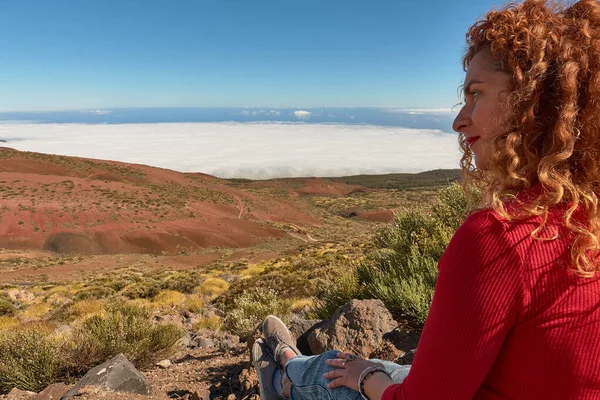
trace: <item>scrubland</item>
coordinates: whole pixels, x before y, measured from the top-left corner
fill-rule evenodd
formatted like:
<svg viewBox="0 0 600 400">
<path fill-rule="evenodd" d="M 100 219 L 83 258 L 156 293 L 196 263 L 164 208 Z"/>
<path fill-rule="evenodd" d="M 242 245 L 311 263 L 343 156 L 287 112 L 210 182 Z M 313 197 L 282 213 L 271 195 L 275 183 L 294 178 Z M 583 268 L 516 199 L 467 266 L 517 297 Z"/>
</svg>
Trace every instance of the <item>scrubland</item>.
<svg viewBox="0 0 600 400">
<path fill-rule="evenodd" d="M 357 209 L 359 214 L 376 204 L 379 209 L 384 205 L 396 210 L 392 222 L 377 225 L 373 234 L 353 236 L 349 228 L 342 236 L 330 241 L 307 241 L 270 259 L 256 262 L 243 259 L 231 261 L 221 260 L 185 270 L 140 268 L 133 265 L 102 271 L 84 278 L 65 281 L 40 280 L 23 284 L 6 283 L 0 286 L 0 393 L 5 393 L 14 387 L 37 392 L 53 382 L 74 380 L 93 366 L 122 351 L 142 371 L 177 351 L 178 340 L 188 331 L 196 332 L 225 330 L 243 338 L 251 333 L 259 322 L 268 314 L 276 314 L 288 321 L 293 315 L 311 319 L 327 319 L 337 308 L 351 299 L 377 298 L 382 300 L 397 320 L 416 330 L 422 326 L 430 304 L 437 274 L 436 264 L 452 235 L 467 213 L 467 202 L 460 186 L 453 184 L 401 192 L 414 198 L 400 206 L 379 192 L 366 191 L 339 197 L 313 196 L 310 203 L 312 215 L 320 215 L 326 223 L 328 219 L 344 220 L 343 210 Z M 26 265 L 51 263 L 57 264 L 78 255 L 57 255 L 50 257 L 19 260 Z M 250 190 L 257 192 L 274 189 L 254 184 Z M 237 186 L 250 185 L 242 180 L 231 184 Z M 193 321 L 187 327 L 181 320 Z"/>
</svg>

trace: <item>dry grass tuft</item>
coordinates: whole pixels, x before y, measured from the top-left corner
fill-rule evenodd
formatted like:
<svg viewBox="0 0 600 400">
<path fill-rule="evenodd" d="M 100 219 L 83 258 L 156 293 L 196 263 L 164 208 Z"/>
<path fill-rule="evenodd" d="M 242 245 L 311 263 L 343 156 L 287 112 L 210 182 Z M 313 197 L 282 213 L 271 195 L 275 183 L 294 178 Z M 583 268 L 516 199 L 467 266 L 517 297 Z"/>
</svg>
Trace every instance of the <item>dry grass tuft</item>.
<svg viewBox="0 0 600 400">
<path fill-rule="evenodd" d="M 159 292 L 152 300 L 153 303 L 159 306 L 172 308 L 183 305 L 186 301 L 186 296 L 182 293 L 177 291 L 171 290 L 165 290 Z"/>
<path fill-rule="evenodd" d="M 202 283 L 203 284 L 196 289 L 197 293 L 203 295 L 207 296 L 212 299 L 213 298 L 228 290 L 229 288 L 229 283 L 221 278 L 208 278 Z"/>
</svg>

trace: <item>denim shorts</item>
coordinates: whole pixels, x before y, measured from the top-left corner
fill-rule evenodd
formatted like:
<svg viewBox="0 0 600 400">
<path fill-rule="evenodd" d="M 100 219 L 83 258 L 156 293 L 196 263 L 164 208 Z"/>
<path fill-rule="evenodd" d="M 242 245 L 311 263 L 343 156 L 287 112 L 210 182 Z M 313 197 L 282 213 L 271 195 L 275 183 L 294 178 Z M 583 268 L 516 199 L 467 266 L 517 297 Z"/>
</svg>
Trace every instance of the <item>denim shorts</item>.
<svg viewBox="0 0 600 400">
<path fill-rule="evenodd" d="M 323 377 L 323 374 L 336 368 L 327 365 L 325 359 L 335 359 L 340 351 L 332 350 L 316 356 L 297 356 L 291 359 L 286 365 L 285 372 L 292 385 L 290 399 L 296 400 L 305 399 L 342 399 L 346 400 L 351 399 L 360 399 L 361 397 L 359 393 L 347 387 L 340 387 L 333 389 L 328 389 L 327 384 L 332 381 Z M 395 383 L 401 383 L 408 374 L 411 365 L 401 365 L 391 362 L 371 359 L 382 364 Z"/>
</svg>

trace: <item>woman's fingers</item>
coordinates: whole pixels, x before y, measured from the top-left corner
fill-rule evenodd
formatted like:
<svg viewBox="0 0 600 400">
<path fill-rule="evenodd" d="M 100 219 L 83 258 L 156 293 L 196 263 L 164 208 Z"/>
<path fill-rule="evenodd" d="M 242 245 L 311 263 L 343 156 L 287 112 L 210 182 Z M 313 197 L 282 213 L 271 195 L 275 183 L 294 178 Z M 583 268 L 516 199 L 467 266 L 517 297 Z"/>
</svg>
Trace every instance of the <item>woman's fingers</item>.
<svg viewBox="0 0 600 400">
<path fill-rule="evenodd" d="M 342 386 L 345 386 L 346 376 L 345 371 L 341 369 L 337 369 L 328 372 L 324 374 L 324 378 L 332 380 L 327 386 L 331 389 Z"/>
<path fill-rule="evenodd" d="M 347 361 L 344 359 L 327 359 L 326 362 L 327 365 L 339 368 L 343 367 Z"/>
<path fill-rule="evenodd" d="M 336 387 L 346 386 L 345 383 L 345 379 L 342 377 L 334 380 L 327 385 L 328 388 L 331 389 L 338 388 Z"/>
<path fill-rule="evenodd" d="M 327 379 L 335 379 L 340 377 L 343 375 L 343 371 L 340 369 L 335 369 L 323 374 L 323 378 L 324 377 Z"/>
</svg>

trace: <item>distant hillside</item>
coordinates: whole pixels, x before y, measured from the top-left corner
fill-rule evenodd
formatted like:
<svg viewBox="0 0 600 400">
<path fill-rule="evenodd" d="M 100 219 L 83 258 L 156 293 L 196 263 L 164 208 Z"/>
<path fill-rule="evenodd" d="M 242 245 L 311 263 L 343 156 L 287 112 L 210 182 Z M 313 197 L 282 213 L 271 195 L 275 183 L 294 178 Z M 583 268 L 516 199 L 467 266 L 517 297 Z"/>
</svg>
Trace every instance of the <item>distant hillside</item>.
<svg viewBox="0 0 600 400">
<path fill-rule="evenodd" d="M 402 173 L 379 175 L 361 175 L 333 178 L 331 180 L 337 180 L 350 185 L 358 185 L 371 188 L 388 189 L 404 189 L 419 188 L 445 185 L 451 182 L 460 180 L 461 170 L 457 169 L 440 169 L 438 170 L 428 171 L 420 173 Z"/>
<path fill-rule="evenodd" d="M 61 253 L 105 254 L 126 253 L 163 253 L 202 249 L 210 247 L 245 247 L 287 235 L 286 226 L 307 226 L 320 222 L 307 213 L 303 204 L 293 201 L 299 194 L 291 188 L 283 188 L 277 197 L 266 193 L 260 196 L 231 187 L 226 181 L 205 174 L 185 174 L 169 170 L 119 162 L 88 159 L 19 151 L 0 146 L 0 248 L 17 249 L 43 249 Z M 324 182 L 329 185 L 346 187 L 343 183 Z"/>
</svg>

